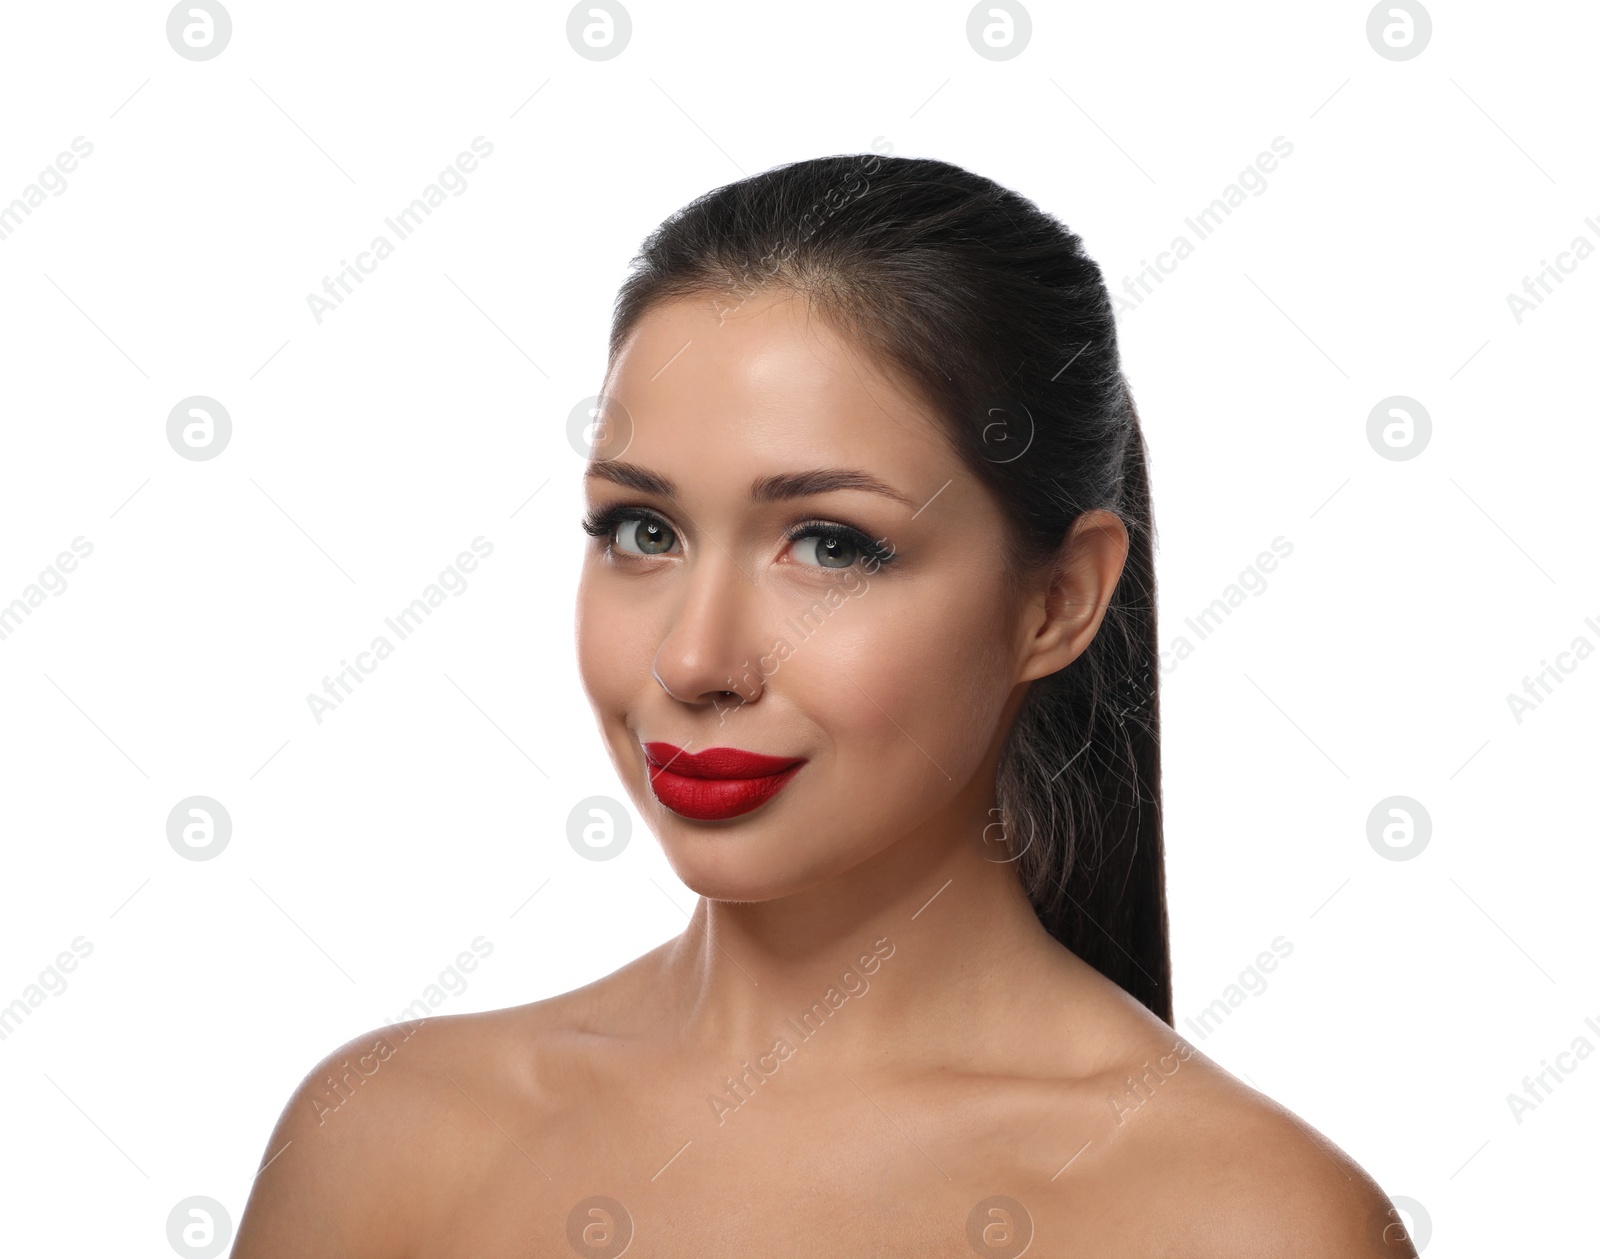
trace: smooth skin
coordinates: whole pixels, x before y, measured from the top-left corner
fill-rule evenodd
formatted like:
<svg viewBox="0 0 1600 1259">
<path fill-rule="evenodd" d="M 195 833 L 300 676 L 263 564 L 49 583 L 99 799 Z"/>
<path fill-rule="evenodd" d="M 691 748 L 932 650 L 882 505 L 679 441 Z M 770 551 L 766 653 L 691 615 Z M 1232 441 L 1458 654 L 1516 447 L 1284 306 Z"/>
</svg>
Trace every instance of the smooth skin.
<svg viewBox="0 0 1600 1259">
<path fill-rule="evenodd" d="M 614 1255 L 631 1225 L 630 1256 L 1013 1256 L 1031 1226 L 1027 1255 L 1345 1259 L 1415 1255 L 1383 1191 L 1341 1150 L 1280 1106 L 1236 1080 L 1045 932 L 994 838 L 994 779 L 1003 742 L 1030 682 L 1069 665 L 1094 638 L 1127 556 L 1127 530 L 1111 512 L 1086 513 L 1050 565 L 1007 592 L 1000 507 L 953 452 L 916 392 L 853 345 L 798 295 L 768 291 L 730 311 L 709 297 L 675 299 L 648 313 L 612 362 L 605 391 L 625 417 L 625 446 L 588 465 L 588 506 L 639 512 L 588 544 L 576 615 L 581 678 L 617 771 L 681 881 L 700 898 L 684 933 L 586 988 L 520 1007 L 375 1031 L 332 1053 L 305 1078 L 271 1137 L 232 1251 L 235 1259 Z M 809 758 L 787 787 L 752 814 L 704 823 L 673 814 L 650 791 L 642 741 Z M 833 488 L 799 497 L 751 496 L 765 479 L 829 468 L 863 472 L 887 489 Z M 893 553 L 876 564 L 837 531 L 843 525 Z M 836 527 L 827 538 L 786 536 L 808 521 Z"/>
</svg>

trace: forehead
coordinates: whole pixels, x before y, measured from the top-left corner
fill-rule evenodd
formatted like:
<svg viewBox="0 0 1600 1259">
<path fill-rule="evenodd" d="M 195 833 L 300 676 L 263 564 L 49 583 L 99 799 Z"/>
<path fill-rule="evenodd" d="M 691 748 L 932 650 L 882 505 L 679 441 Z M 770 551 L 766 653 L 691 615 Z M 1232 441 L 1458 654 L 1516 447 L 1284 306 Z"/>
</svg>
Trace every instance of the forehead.
<svg viewBox="0 0 1600 1259">
<path fill-rule="evenodd" d="M 763 470 L 829 465 L 870 465 L 882 474 L 915 484 L 936 474 L 956 476 L 960 466 L 934 416 L 911 388 L 844 337 L 800 295 L 762 293 L 744 302 L 722 295 L 699 295 L 659 303 L 641 318 L 616 355 L 605 391 L 632 417 L 633 435 L 624 458 L 692 478 L 697 470 L 734 463 Z"/>
</svg>

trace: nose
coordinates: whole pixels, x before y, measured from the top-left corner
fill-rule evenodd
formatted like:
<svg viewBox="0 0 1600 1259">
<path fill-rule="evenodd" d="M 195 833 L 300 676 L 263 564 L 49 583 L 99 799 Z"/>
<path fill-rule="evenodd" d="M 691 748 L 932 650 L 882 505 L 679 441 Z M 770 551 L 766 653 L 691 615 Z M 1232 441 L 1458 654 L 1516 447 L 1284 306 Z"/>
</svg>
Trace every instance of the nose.
<svg viewBox="0 0 1600 1259">
<path fill-rule="evenodd" d="M 755 611 L 756 587 L 731 556 L 713 545 L 687 565 L 679 600 L 652 666 L 655 678 L 669 695 L 685 704 L 700 705 L 722 702 L 753 702 L 761 696 L 761 672 L 753 660 L 762 653 L 758 646 L 752 656 L 751 626 Z"/>
</svg>

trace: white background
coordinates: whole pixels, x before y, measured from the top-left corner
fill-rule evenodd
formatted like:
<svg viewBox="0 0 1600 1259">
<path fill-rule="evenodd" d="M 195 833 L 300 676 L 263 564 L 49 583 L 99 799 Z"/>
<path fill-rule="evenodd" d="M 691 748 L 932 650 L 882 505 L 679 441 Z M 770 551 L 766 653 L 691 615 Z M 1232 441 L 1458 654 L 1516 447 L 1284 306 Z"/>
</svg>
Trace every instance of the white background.
<svg viewBox="0 0 1600 1259">
<path fill-rule="evenodd" d="M 1594 534 L 1597 411 L 1589 375 L 1600 301 L 1600 257 L 1588 259 L 1519 324 L 1505 298 L 1581 234 L 1600 245 L 1593 5 L 1432 4 L 1432 42 L 1413 60 L 1388 61 L 1367 43 L 1365 4 L 1034 5 L 1030 45 L 1004 62 L 974 52 L 961 3 L 631 4 L 632 42 L 608 62 L 577 55 L 560 5 L 364 6 L 237 2 L 222 55 L 190 62 L 169 47 L 161 4 L 8 5 L 0 40 L 0 205 L 11 201 L 81 135 L 94 152 L 0 244 L 0 605 L 20 596 L 77 536 L 94 552 L 0 644 L 4 859 L 0 1005 L 13 1000 L 79 935 L 94 952 L 0 1044 L 6 1253 L 162 1255 L 172 1205 L 203 1193 L 238 1217 L 280 1106 L 320 1055 L 412 1002 L 479 935 L 494 949 L 443 1013 L 515 1005 L 588 983 L 679 931 L 693 902 L 642 825 L 616 860 L 588 862 L 565 839 L 569 810 L 590 794 L 625 800 L 575 676 L 572 630 L 582 463 L 565 438 L 568 412 L 599 387 L 611 299 L 644 233 L 701 191 L 789 160 L 873 149 L 952 160 L 1020 191 L 1075 229 L 1118 289 L 1280 135 L 1293 155 L 1119 327 L 1152 454 L 1164 645 L 1281 535 L 1293 554 L 1163 681 L 1166 829 L 1178 1030 L 1343 1146 L 1392 1194 L 1422 1204 L 1436 1254 L 1552 1253 L 1586 1235 L 1578 1191 L 1593 1184 L 1598 1055 L 1518 1124 L 1505 1098 L 1579 1036 L 1600 1047 L 1593 897 L 1596 656 L 1518 722 L 1506 698 L 1580 636 L 1600 648 Z M 305 300 L 479 135 L 495 146 L 467 183 L 320 325 Z M 305 699 L 481 534 L 493 556 L 320 725 Z M 165 440 L 168 410 L 190 394 L 216 398 L 233 417 L 230 445 L 210 462 L 181 459 Z M 1417 399 L 1432 417 L 1432 440 L 1413 460 L 1382 459 L 1367 441 L 1367 414 L 1391 394 Z M 165 837 L 172 806 L 199 793 L 225 804 L 234 833 L 215 860 L 183 860 Z M 1433 837 L 1413 860 L 1386 860 L 1367 842 L 1368 813 L 1395 794 L 1426 807 Z M 1204 1039 L 1185 1025 L 1280 935 L 1294 947 L 1268 984 Z"/>
</svg>

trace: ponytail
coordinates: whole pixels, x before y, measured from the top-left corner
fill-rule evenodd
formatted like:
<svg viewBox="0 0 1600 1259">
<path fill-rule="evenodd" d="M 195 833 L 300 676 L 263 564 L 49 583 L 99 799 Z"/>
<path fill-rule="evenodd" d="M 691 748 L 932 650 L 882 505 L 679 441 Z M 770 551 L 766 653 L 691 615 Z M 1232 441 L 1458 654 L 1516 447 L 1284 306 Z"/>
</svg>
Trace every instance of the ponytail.
<svg viewBox="0 0 1600 1259">
<path fill-rule="evenodd" d="M 1159 665 L 1149 484 L 1143 440 L 1130 396 L 1118 511 L 1129 531 L 1129 554 L 1101 626 L 1087 649 L 1065 669 L 1035 682 L 1020 712 L 1001 762 L 997 785 L 1005 836 L 1031 903 L 1051 935 L 1170 1024 L 1173 1020 L 1164 873 L 1158 698 Z"/>
</svg>

